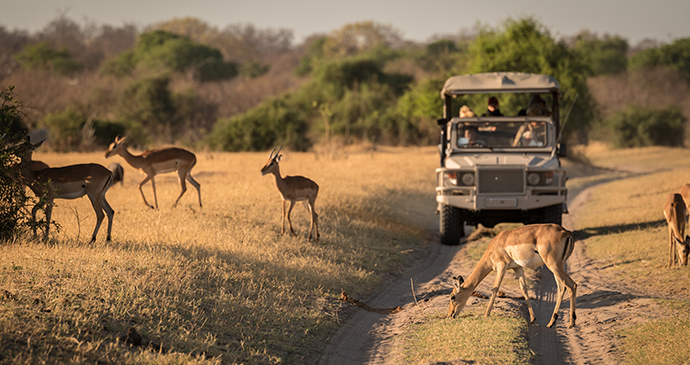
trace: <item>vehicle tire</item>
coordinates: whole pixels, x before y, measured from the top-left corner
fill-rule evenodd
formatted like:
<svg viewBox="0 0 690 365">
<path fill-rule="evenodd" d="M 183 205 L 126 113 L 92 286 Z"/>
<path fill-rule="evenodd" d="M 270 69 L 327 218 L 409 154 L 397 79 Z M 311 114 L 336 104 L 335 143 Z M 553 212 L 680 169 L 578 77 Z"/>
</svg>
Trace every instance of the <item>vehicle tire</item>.
<svg viewBox="0 0 690 365">
<path fill-rule="evenodd" d="M 543 223 L 552 223 L 562 225 L 562 220 L 563 208 L 562 204 L 555 205 L 544 208 L 543 219 Z"/>
<path fill-rule="evenodd" d="M 460 238 L 464 237 L 464 222 L 462 218 L 461 210 L 458 208 L 443 204 L 442 203 L 440 211 L 440 229 L 441 237 L 440 242 L 444 245 L 459 245 L 460 241 Z"/>
</svg>

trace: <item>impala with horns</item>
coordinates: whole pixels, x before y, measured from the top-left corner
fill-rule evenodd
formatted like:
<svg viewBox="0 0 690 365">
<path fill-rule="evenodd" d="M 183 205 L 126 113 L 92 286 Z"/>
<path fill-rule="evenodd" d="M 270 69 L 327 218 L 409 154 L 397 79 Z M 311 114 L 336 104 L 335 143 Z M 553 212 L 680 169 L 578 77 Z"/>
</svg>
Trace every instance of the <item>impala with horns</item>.
<svg viewBox="0 0 690 365">
<path fill-rule="evenodd" d="M 155 176 L 160 173 L 177 172 L 178 177 L 181 188 L 181 192 L 173 205 L 175 207 L 187 189 L 185 180 L 194 186 L 198 193 L 199 206 L 202 206 L 200 190 L 200 184 L 191 176 L 191 170 L 197 162 L 195 154 L 181 148 L 171 147 L 149 150 L 144 151 L 141 155 L 132 155 L 124 145 L 126 137 L 120 138 L 117 136 L 113 144 L 112 142 L 104 156 L 108 158 L 114 155 L 119 155 L 124 158 L 126 162 L 146 176 L 144 180 L 139 184 L 139 189 L 145 204 L 151 208 L 154 208 L 154 206 L 148 203 L 143 192 L 142 187 L 146 182 L 150 181 L 153 189 L 155 206 L 156 210 L 158 208 L 155 181 Z"/>
<path fill-rule="evenodd" d="M 108 190 L 112 185 L 112 176 L 111 171 L 99 164 L 80 164 L 51 168 L 39 161 L 31 161 L 33 151 L 42 144 L 42 141 L 33 146 L 29 141 L 25 153 L 21 158 L 21 173 L 26 183 L 38 198 L 44 197 L 46 222 L 44 233 L 44 241 L 48 239 L 52 210 L 54 203 L 54 199 L 75 199 L 87 195 L 96 214 L 96 224 L 90 243 L 95 241 L 104 216 L 104 211 L 108 218 L 107 242 L 111 240 L 111 236 L 114 211 L 107 201 L 105 195 Z M 36 213 L 43 203 L 39 202 L 32 210 L 32 218 L 36 220 Z"/>
<path fill-rule="evenodd" d="M 686 221 L 686 205 L 682 195 L 677 193 L 668 195 L 663 212 L 668 225 L 669 237 L 669 258 L 668 267 L 672 267 L 677 262 L 683 265 L 688 265 L 688 257 L 690 250 L 690 237 L 685 235 Z"/>
<path fill-rule="evenodd" d="M 536 318 L 533 311 L 527 290 L 524 274 L 524 268 L 536 268 L 545 264 L 555 277 L 558 289 L 555 307 L 552 317 L 547 327 L 551 327 L 558 317 L 558 312 L 567 287 L 570 291 L 570 323 L 568 328 L 575 326 L 576 316 L 575 312 L 576 290 L 577 285 L 566 272 L 564 268 L 565 262 L 574 250 L 574 238 L 571 232 L 556 224 L 533 224 L 501 232 L 490 242 L 486 251 L 475 268 L 466 281 L 460 276 L 454 278 L 454 287 L 450 300 L 448 316 L 455 317 L 464 307 L 467 301 L 477 287 L 490 272 L 496 271 L 497 275 L 485 315 L 489 316 L 506 270 L 513 269 L 518 279 L 520 288 L 528 305 L 530 316 L 530 323 L 534 323 Z"/>
<path fill-rule="evenodd" d="M 279 153 L 282 147 L 271 150 L 268 161 L 261 170 L 262 176 L 273 173 L 276 186 L 281 196 L 282 202 L 282 221 L 281 234 L 285 234 L 285 220 L 287 220 L 291 234 L 295 235 L 290 218 L 290 214 L 296 201 L 301 201 L 306 209 L 310 213 L 311 221 L 308 239 L 311 240 L 314 231 L 317 243 L 319 239 L 318 222 L 318 215 L 315 210 L 315 201 L 318 195 L 319 190 L 319 186 L 312 180 L 302 176 L 291 176 L 281 177 L 279 166 L 282 157 Z M 289 207 L 286 212 L 285 203 L 290 202 Z"/>
</svg>

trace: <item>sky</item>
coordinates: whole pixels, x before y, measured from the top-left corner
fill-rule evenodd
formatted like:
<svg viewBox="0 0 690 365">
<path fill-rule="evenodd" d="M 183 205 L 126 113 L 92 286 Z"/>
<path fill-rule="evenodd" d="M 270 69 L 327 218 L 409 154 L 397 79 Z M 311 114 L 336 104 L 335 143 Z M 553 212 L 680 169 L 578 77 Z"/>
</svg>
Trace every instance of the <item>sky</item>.
<svg viewBox="0 0 690 365">
<path fill-rule="evenodd" d="M 400 32 L 404 39 L 426 43 L 434 35 L 453 35 L 479 24 L 496 27 L 509 18 L 533 17 L 548 29 L 555 38 L 574 36 L 584 29 L 599 35 L 621 35 L 632 46 L 645 39 L 652 39 L 665 43 L 690 36 L 690 0 L 551 0 L 543 1 L 501 0 L 497 1 L 437 0 L 210 0 L 183 1 L 177 0 L 0 0 L 0 25 L 9 30 L 25 30 L 32 33 L 38 31 L 62 13 L 79 23 L 90 21 L 100 25 L 120 26 L 124 24 L 135 24 L 140 28 L 176 18 L 195 17 L 221 29 L 230 24 L 251 24 L 258 28 L 288 29 L 293 31 L 295 44 L 311 35 L 328 33 L 350 23 L 370 21 L 392 26 Z"/>
</svg>

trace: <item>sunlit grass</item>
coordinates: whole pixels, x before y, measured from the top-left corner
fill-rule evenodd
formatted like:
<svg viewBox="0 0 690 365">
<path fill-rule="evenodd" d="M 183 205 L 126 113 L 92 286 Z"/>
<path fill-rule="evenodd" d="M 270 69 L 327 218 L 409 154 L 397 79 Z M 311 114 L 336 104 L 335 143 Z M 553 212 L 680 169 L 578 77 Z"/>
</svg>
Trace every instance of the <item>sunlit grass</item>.
<svg viewBox="0 0 690 365">
<path fill-rule="evenodd" d="M 687 149 L 651 148 L 609 151 L 604 149 L 587 154 L 594 163 L 609 167 L 616 166 L 643 174 L 637 177 L 608 183 L 597 188 L 578 216 L 577 228 L 579 237 L 587 239 L 586 254 L 600 262 L 599 266 L 615 280 L 619 280 L 654 298 L 679 298 L 668 302 L 672 310 L 660 319 L 616 331 L 620 345 L 620 349 L 625 364 L 687 364 L 690 359 L 690 348 L 685 344 L 690 336 L 688 310 L 690 306 L 690 270 L 686 267 L 667 268 L 669 244 L 668 231 L 662 210 L 668 194 L 677 192 L 684 183 L 690 182 L 690 173 Z"/>
<path fill-rule="evenodd" d="M 496 313 L 484 318 L 483 312 L 476 309 L 465 309 L 459 319 L 451 319 L 443 318 L 438 315 L 425 317 L 418 323 L 413 324 L 408 334 L 404 335 L 405 347 L 404 359 L 406 363 L 415 364 L 429 362 L 433 363 L 440 362 L 467 361 L 473 363 L 510 364 L 530 364 L 533 360 L 527 341 L 528 328 L 525 319 L 517 315 L 502 314 Z"/>
<path fill-rule="evenodd" d="M 313 362 L 327 337 L 340 322 L 338 295 L 342 289 L 358 297 L 370 296 L 379 285 L 381 274 L 399 273 L 417 250 L 423 250 L 427 228 L 435 222 L 434 177 L 436 150 L 412 148 L 350 153 L 339 159 L 317 158 L 315 154 L 286 152 L 281 167 L 283 176 L 299 174 L 312 178 L 322 187 L 315 206 L 320 218 L 321 241 L 317 243 L 306 240 L 310 217 L 299 203 L 291 213 L 297 236 L 280 235 L 280 199 L 272 178 L 258 173 L 268 157 L 268 153 L 200 153 L 193 174 L 201 186 L 203 208 L 198 207 L 196 191 L 190 186 L 176 209 L 170 208 L 180 191 L 174 173 L 156 177 L 159 211 L 146 208 L 136 187 L 143 177 L 119 158 L 103 159 L 101 154 L 35 154 L 35 158 L 54 166 L 90 162 L 106 164 L 117 160 L 125 169 L 125 184 L 112 187 L 106 196 L 115 211 L 112 242 L 105 243 L 106 219 L 94 245 L 87 245 L 96 218 L 87 199 L 59 200 L 52 216 L 62 227 L 46 245 L 26 240 L 0 245 L 0 359 L 14 363 L 58 362 L 75 361 L 83 362 L 154 363 L 204 362 L 295 363 Z M 118 342 L 131 326 L 145 339 L 164 348 L 162 352 L 143 351 Z M 150 204 L 154 198 L 149 183 L 143 187 Z"/>
</svg>

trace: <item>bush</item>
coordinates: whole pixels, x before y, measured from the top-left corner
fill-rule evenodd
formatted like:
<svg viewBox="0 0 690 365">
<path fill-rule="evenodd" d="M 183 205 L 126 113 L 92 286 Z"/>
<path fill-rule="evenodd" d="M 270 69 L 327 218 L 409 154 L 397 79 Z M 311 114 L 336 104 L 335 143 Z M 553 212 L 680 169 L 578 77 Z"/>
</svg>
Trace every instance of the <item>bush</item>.
<svg viewBox="0 0 690 365">
<path fill-rule="evenodd" d="M 227 119 L 222 119 L 217 122 L 211 135 L 208 140 L 209 145 L 213 148 L 231 152 L 242 151 L 264 151 L 278 145 L 282 145 L 297 151 L 305 151 L 312 145 L 306 136 L 308 128 L 306 121 L 288 103 L 284 98 L 277 98 L 262 102 L 259 106 L 244 114 Z"/>
<path fill-rule="evenodd" d="M 21 154 L 25 151 L 26 145 L 20 142 L 25 132 L 9 128 L 20 116 L 21 103 L 13 98 L 13 85 L 0 93 L 0 138 L 0 240 L 11 239 L 33 225 L 28 212 L 24 207 L 30 203 L 30 199 L 27 195 L 19 169 L 17 168 Z"/>
<path fill-rule="evenodd" d="M 651 146 L 655 145 L 662 146 L 683 146 L 685 120 L 679 108 L 674 106 L 664 109 L 658 109 L 633 105 L 620 112 L 611 116 L 606 122 L 614 131 L 614 145 L 619 148 Z"/>
<path fill-rule="evenodd" d="M 32 45 L 26 46 L 22 52 L 16 55 L 16 58 L 21 65 L 30 70 L 40 70 L 53 71 L 62 75 L 68 75 L 80 70 L 83 66 L 72 59 L 71 55 L 65 47 L 59 50 L 54 49 L 45 41 Z"/>
<path fill-rule="evenodd" d="M 58 112 L 47 114 L 42 121 L 43 126 L 49 130 L 50 140 L 51 147 L 56 151 L 64 152 L 105 147 L 114 140 L 116 136 L 125 134 L 127 130 L 124 125 L 114 122 L 93 119 L 89 121 L 88 115 L 78 107 L 70 107 Z"/>
</svg>

